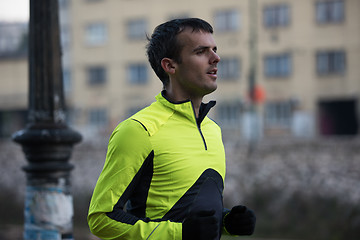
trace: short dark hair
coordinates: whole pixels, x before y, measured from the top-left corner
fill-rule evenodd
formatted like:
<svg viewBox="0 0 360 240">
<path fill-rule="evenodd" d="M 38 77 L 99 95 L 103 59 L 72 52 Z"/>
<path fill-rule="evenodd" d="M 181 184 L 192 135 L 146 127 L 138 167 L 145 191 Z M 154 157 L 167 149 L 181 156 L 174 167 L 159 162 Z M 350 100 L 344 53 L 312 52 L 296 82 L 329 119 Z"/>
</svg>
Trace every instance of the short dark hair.
<svg viewBox="0 0 360 240">
<path fill-rule="evenodd" d="M 150 38 L 148 36 L 148 45 L 146 46 L 148 59 L 152 68 L 156 74 L 163 83 L 165 87 L 169 81 L 168 75 L 163 69 L 161 65 L 161 60 L 166 57 L 172 59 L 177 62 L 181 63 L 180 53 L 183 47 L 177 40 L 177 35 L 183 31 L 184 29 L 189 28 L 193 31 L 202 31 L 213 34 L 213 29 L 211 25 L 207 22 L 201 19 L 197 18 L 184 18 L 182 19 L 177 19 L 171 20 L 160 25 L 156 27 L 153 33 Z"/>
</svg>

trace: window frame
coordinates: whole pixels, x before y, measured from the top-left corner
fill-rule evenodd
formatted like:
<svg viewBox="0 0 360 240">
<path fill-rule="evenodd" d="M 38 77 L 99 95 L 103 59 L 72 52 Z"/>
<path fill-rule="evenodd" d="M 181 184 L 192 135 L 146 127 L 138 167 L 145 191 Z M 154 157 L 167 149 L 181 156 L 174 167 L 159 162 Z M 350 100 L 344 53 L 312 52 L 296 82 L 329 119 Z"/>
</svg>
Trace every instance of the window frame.
<svg viewBox="0 0 360 240">
<path fill-rule="evenodd" d="M 145 85 L 148 83 L 149 79 L 148 67 L 147 64 L 141 62 L 139 63 L 132 63 L 127 66 L 127 79 L 129 84 L 132 85 Z"/>
<path fill-rule="evenodd" d="M 126 26 L 126 30 L 127 38 L 131 40 L 144 40 L 146 39 L 146 35 L 147 29 L 148 24 L 145 18 L 139 18 L 137 19 L 132 19 L 127 21 Z"/>
<path fill-rule="evenodd" d="M 92 66 L 88 66 L 86 69 L 86 73 L 87 81 L 90 86 L 104 85 L 107 81 L 107 68 L 103 65 L 96 65 Z"/>
<path fill-rule="evenodd" d="M 227 9 L 223 10 L 219 10 L 215 12 L 214 17 L 214 27 L 216 30 L 216 32 L 236 32 L 241 30 L 241 24 L 242 26 L 241 19 L 241 12 L 236 9 Z"/>
<path fill-rule="evenodd" d="M 264 74 L 266 78 L 285 78 L 290 77 L 293 71 L 292 66 L 292 57 L 290 53 L 280 53 L 278 54 L 271 54 L 265 55 L 263 60 L 264 62 Z"/>
<path fill-rule="evenodd" d="M 315 14 L 316 22 L 319 24 L 328 24 L 341 23 L 345 21 L 345 1 L 343 0 L 331 0 L 325 1 L 321 0 L 323 1 L 317 1 L 315 4 Z"/>
<path fill-rule="evenodd" d="M 276 4 L 264 6 L 263 11 L 263 24 L 265 28 L 271 28 L 286 27 L 290 25 L 291 15 L 290 8 L 288 4 L 282 3 L 280 4 Z"/>
<path fill-rule="evenodd" d="M 109 121 L 108 110 L 107 108 L 103 107 L 99 107 L 95 108 L 92 108 L 88 110 L 88 123 L 90 126 L 97 127 L 102 127 L 107 125 Z"/>
<path fill-rule="evenodd" d="M 85 43 L 89 46 L 98 46 L 105 45 L 108 40 L 108 27 L 106 23 L 104 22 L 93 22 L 85 25 Z"/>
<path fill-rule="evenodd" d="M 269 128 L 273 127 L 282 128 L 291 128 L 291 126 L 293 115 L 293 102 L 290 100 L 286 100 L 284 101 L 268 101 L 265 103 L 264 110 L 264 115 L 265 127 L 269 127 Z"/>
<path fill-rule="evenodd" d="M 233 100 L 235 101 L 230 101 L 221 103 L 217 108 L 216 112 L 216 116 L 218 120 L 225 128 L 228 127 L 239 127 L 241 123 L 242 118 L 241 120 L 243 109 L 243 103 L 239 100 Z"/>
<path fill-rule="evenodd" d="M 237 57 L 222 57 L 220 62 L 218 63 L 218 67 L 219 79 L 226 81 L 232 81 L 240 79 L 241 75 L 241 60 Z"/>
<path fill-rule="evenodd" d="M 346 51 L 344 50 L 320 50 L 316 52 L 316 71 L 317 75 L 321 76 L 334 75 L 340 75 L 345 74 L 346 70 Z"/>
</svg>

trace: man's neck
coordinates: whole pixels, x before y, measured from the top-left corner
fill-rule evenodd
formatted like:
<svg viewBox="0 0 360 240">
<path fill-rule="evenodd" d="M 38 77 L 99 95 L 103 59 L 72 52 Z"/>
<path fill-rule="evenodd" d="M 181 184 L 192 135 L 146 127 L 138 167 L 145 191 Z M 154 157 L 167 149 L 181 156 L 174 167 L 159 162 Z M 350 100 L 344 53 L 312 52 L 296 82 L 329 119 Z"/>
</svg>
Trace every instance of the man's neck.
<svg viewBox="0 0 360 240">
<path fill-rule="evenodd" d="M 197 97 L 186 95 L 187 96 L 178 94 L 176 92 L 169 90 L 171 89 L 167 89 L 165 90 L 166 98 L 170 101 L 175 103 L 177 102 L 181 102 L 189 100 L 192 102 L 196 118 L 199 116 L 199 112 L 203 97 Z"/>
<path fill-rule="evenodd" d="M 202 100 L 202 99 L 199 101 L 195 101 L 191 100 L 191 101 L 193 105 L 194 110 L 196 118 L 200 117 L 199 116 L 199 113 Z"/>
</svg>

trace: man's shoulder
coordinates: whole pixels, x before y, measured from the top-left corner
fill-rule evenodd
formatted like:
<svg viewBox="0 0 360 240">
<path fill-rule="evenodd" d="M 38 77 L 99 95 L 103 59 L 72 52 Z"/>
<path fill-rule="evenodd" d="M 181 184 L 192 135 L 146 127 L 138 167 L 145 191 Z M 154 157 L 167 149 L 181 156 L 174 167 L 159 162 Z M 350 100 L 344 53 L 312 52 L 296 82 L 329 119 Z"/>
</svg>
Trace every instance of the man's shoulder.
<svg viewBox="0 0 360 240">
<path fill-rule="evenodd" d="M 126 119 L 117 126 L 112 133 L 109 140 L 108 148 L 108 152 L 120 152 L 127 153 L 132 152 L 143 151 L 142 150 L 150 152 L 151 150 L 151 146 L 149 142 L 149 134 L 140 123 L 135 121 L 131 119 Z M 141 148 L 138 147 L 141 146 Z"/>
<path fill-rule="evenodd" d="M 117 125 L 112 134 L 112 136 L 116 134 L 117 135 L 126 135 L 130 136 L 137 135 L 144 135 L 142 134 L 146 133 L 146 129 L 141 123 L 130 118 L 128 118 Z"/>
<path fill-rule="evenodd" d="M 173 113 L 171 109 L 164 107 L 161 103 L 157 102 L 154 102 L 149 106 L 141 110 L 129 118 L 129 119 L 137 122 L 141 124 L 148 132 L 151 135 L 155 134 L 159 129 L 169 118 Z"/>
</svg>

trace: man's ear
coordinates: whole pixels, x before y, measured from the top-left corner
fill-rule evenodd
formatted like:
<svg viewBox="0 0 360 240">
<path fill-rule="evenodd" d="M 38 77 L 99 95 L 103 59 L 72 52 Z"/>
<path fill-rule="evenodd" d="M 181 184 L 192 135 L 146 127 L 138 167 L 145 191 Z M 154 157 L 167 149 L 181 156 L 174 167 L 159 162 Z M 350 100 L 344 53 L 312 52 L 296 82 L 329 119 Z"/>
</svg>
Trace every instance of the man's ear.
<svg viewBox="0 0 360 240">
<path fill-rule="evenodd" d="M 174 74 L 175 72 L 175 63 L 172 59 L 168 58 L 163 58 L 161 61 L 161 65 L 164 71 L 169 74 Z"/>
</svg>

